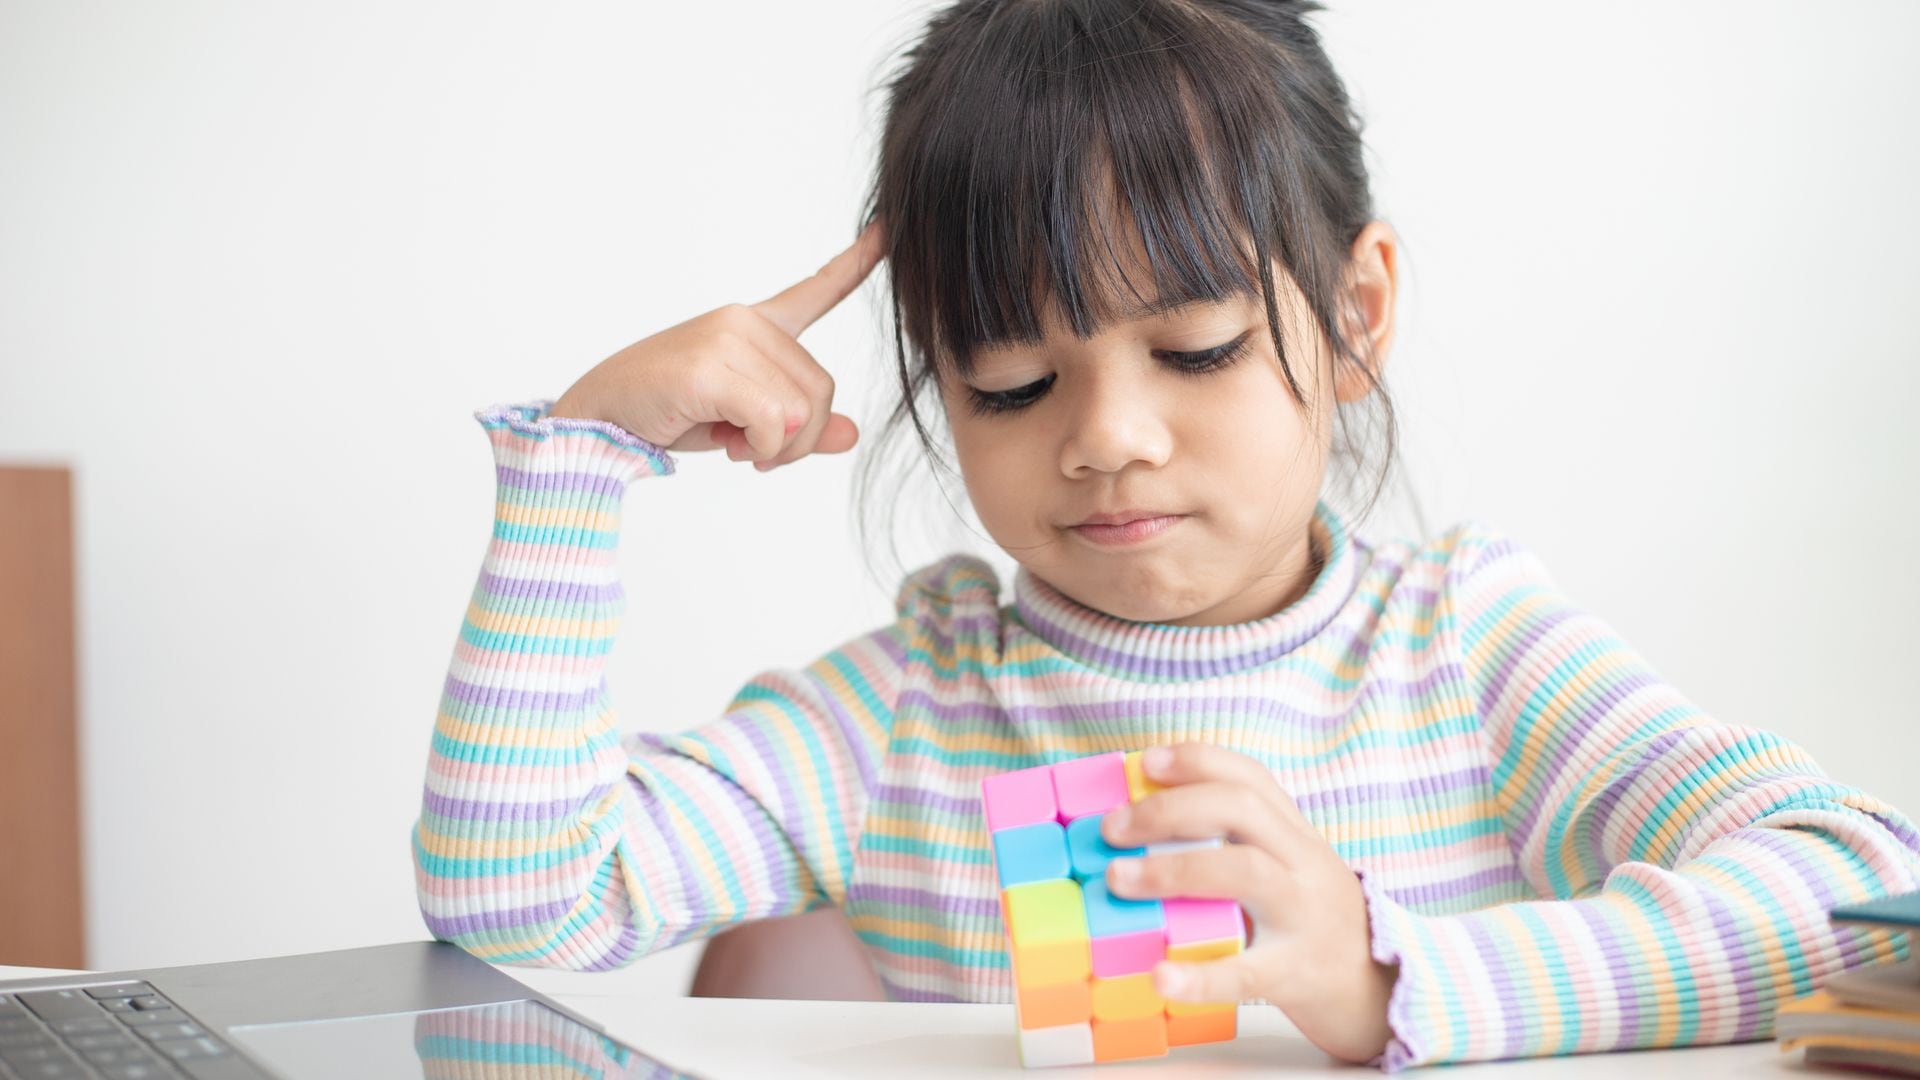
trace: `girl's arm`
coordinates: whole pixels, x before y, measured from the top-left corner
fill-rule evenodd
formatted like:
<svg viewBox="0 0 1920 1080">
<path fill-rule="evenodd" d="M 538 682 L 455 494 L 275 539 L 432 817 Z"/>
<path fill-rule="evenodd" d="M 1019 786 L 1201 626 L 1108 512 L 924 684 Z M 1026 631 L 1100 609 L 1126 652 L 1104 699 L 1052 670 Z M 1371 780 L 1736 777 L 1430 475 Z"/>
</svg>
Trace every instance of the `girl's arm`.
<svg viewBox="0 0 1920 1080">
<path fill-rule="evenodd" d="M 1423 1063 L 1768 1038 L 1776 1006 L 1844 967 L 1902 956 L 1906 946 L 1888 935 L 1830 925 L 1825 912 L 1835 904 L 1912 889 L 1920 879 L 1920 831 L 1890 805 L 1830 779 L 1795 745 L 1764 731 L 1714 721 L 1680 695 L 1602 621 L 1568 603 L 1533 555 L 1498 533 L 1468 534 L 1456 552 L 1453 619 L 1483 720 L 1496 793 L 1523 872 L 1541 899 L 1451 916 L 1416 915 L 1364 874 L 1377 960 L 1401 965 L 1388 1012 L 1394 1036 L 1381 1063 L 1390 1068 Z"/>
<path fill-rule="evenodd" d="M 432 739 L 422 810 L 413 834 L 418 899 L 430 932 L 494 963 L 606 969 L 739 921 L 791 913 L 843 900 L 869 781 L 890 726 L 901 652 L 897 624 L 854 640 L 802 669 L 766 672 L 750 680 L 719 719 L 682 734 L 621 736 L 607 693 L 603 667 L 625 605 L 616 565 L 621 500 L 630 481 L 674 472 L 670 454 L 610 423 L 547 417 L 545 401 L 478 412 L 495 454 L 498 490 L 492 536 L 455 649 Z"/>
</svg>

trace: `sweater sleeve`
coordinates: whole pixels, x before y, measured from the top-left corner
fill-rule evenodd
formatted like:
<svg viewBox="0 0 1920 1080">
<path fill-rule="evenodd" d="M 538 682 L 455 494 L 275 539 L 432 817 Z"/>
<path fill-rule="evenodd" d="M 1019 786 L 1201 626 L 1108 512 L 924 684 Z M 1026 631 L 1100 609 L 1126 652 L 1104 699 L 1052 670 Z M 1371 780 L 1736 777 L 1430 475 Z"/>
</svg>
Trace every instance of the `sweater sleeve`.
<svg viewBox="0 0 1920 1080">
<path fill-rule="evenodd" d="M 1892 935 L 1830 924 L 1825 912 L 1836 904 L 1912 889 L 1920 878 L 1920 831 L 1891 805 L 1828 778 L 1801 748 L 1766 731 L 1714 721 L 1670 686 L 1605 623 L 1567 601 L 1534 555 L 1497 531 L 1471 525 L 1456 530 L 1441 621 L 1452 623 L 1482 722 L 1494 790 L 1522 871 L 1539 898 L 1455 915 L 1421 915 L 1396 902 L 1383 882 L 1362 872 L 1377 960 L 1400 965 L 1388 1012 L 1393 1037 L 1377 1064 L 1390 1071 L 1416 1064 L 1751 1040 L 1769 1037 L 1776 1007 L 1845 967 L 1904 956 L 1907 946 Z"/>
<path fill-rule="evenodd" d="M 619 733 L 603 668 L 626 604 L 616 562 L 623 497 L 631 481 L 674 473 L 671 454 L 611 424 L 545 416 L 549 401 L 476 412 L 492 444 L 498 485 L 492 534 L 455 646 L 431 740 L 421 812 L 412 832 L 418 901 L 429 932 L 493 963 L 606 969 L 743 920 L 794 913 L 843 900 L 867 792 L 891 724 L 903 645 L 899 622 L 852 640 L 802 668 L 771 670 L 751 678 L 720 716 L 676 735 Z"/>
</svg>

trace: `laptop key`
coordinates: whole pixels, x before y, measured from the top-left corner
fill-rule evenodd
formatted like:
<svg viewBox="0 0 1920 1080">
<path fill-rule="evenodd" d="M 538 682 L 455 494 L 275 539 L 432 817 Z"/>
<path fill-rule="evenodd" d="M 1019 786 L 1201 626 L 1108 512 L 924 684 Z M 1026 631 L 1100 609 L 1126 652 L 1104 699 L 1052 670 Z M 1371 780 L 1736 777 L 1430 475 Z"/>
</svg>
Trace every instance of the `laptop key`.
<svg viewBox="0 0 1920 1080">
<path fill-rule="evenodd" d="M 33 1017 L 22 1012 L 17 1014 L 10 1014 L 0 1013 L 0 1033 L 28 1030 L 38 1030 L 39 1026 Z"/>
<path fill-rule="evenodd" d="M 64 1056 L 46 1060 L 23 1066 L 11 1066 L 18 1075 L 26 1080 L 69 1080 L 69 1078 L 85 1078 L 87 1074 L 86 1068 L 73 1058 Z"/>
<path fill-rule="evenodd" d="M 130 1028 L 136 1029 L 156 1024 L 177 1023 L 187 1021 L 186 1014 L 171 1009 L 144 1012 L 136 1011 L 120 1014 L 117 1018 Z"/>
<path fill-rule="evenodd" d="M 95 1065 L 114 1064 L 132 1062 L 152 1062 L 156 1060 L 145 1048 L 130 1043 L 123 1046 L 84 1048 L 80 1051 L 82 1057 L 90 1063 Z"/>
<path fill-rule="evenodd" d="M 80 989 L 55 989 L 53 990 L 27 991 L 16 994 L 20 1003 L 43 1020 L 51 1024 L 63 1020 L 92 1018 L 101 1014 L 92 999 Z"/>
<path fill-rule="evenodd" d="M 229 1053 L 225 1046 L 210 1038 L 198 1038 L 170 1040 L 156 1044 L 156 1048 L 171 1059 L 177 1061 L 195 1058 L 217 1057 Z"/>
<path fill-rule="evenodd" d="M 203 1036 L 208 1034 L 197 1025 L 189 1022 L 170 1024 L 156 1024 L 143 1026 L 136 1029 L 139 1035 L 151 1041 L 170 1040 Z"/>
<path fill-rule="evenodd" d="M 131 1004 L 134 1009 L 143 1011 L 173 1008 L 172 1003 L 161 997 L 149 994 L 130 998 Z"/>
<path fill-rule="evenodd" d="M 192 1058 L 176 1060 L 172 1064 L 194 1080 L 274 1080 L 271 1074 L 266 1073 L 238 1054 L 227 1053 L 217 1057 Z"/>
<path fill-rule="evenodd" d="M 100 1048 L 130 1046 L 137 1045 L 132 1037 L 122 1030 L 112 1030 L 107 1032 L 81 1034 L 69 1036 L 64 1040 L 70 1048 L 83 1051 Z"/>
<path fill-rule="evenodd" d="M 117 1025 L 109 1018 L 102 1016 L 58 1021 L 50 1025 L 62 1035 L 77 1035 L 116 1031 Z"/>
<path fill-rule="evenodd" d="M 154 994 L 153 988 L 145 982 L 130 982 L 103 986 L 87 987 L 85 993 L 96 999 L 117 999 Z"/>
<path fill-rule="evenodd" d="M 170 1068 L 157 1060 L 120 1063 L 97 1066 L 95 1071 L 107 1080 L 177 1080 L 178 1074 Z"/>
<path fill-rule="evenodd" d="M 98 999 L 98 1004 L 108 1012 L 124 1012 L 133 1011 L 132 999 L 124 998 Z"/>
<path fill-rule="evenodd" d="M 0 1047 L 0 1061 L 15 1068 L 64 1056 L 64 1051 L 55 1043 L 50 1040 L 40 1044 L 24 1046 Z"/>
<path fill-rule="evenodd" d="M 10 1048 L 43 1045 L 55 1045 L 53 1038 L 37 1028 L 23 1030 L 0 1033 L 0 1051 Z"/>
</svg>

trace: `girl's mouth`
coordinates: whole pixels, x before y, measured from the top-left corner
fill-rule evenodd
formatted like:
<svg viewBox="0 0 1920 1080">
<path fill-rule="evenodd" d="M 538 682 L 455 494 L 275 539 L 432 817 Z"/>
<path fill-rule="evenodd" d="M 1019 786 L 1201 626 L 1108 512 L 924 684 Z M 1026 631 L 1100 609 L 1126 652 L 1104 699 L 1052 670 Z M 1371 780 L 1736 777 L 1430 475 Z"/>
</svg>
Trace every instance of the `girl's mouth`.
<svg viewBox="0 0 1920 1080">
<path fill-rule="evenodd" d="M 1185 515 L 1163 515 L 1137 519 L 1120 524 L 1099 524 L 1085 523 L 1071 527 L 1071 531 L 1090 542 L 1103 546 L 1121 546 L 1139 543 L 1165 533 L 1184 519 Z"/>
</svg>

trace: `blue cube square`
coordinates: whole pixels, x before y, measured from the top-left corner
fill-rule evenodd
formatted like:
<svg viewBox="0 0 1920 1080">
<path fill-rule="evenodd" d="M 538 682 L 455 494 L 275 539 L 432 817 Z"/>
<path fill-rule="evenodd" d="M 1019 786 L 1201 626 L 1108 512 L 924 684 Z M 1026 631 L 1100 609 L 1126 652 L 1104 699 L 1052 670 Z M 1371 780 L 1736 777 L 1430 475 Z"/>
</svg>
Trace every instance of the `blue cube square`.
<svg viewBox="0 0 1920 1080">
<path fill-rule="evenodd" d="M 1099 937 L 1161 929 L 1165 926 L 1162 902 L 1157 899 L 1131 899 L 1116 897 L 1110 893 L 1102 876 L 1084 881 L 1083 894 L 1090 936 Z"/>
<path fill-rule="evenodd" d="M 1084 882 L 1090 879 L 1103 877 L 1107 866 L 1114 858 L 1137 856 L 1145 854 L 1145 848 L 1118 849 L 1108 844 L 1101 835 L 1100 826 L 1104 813 L 1073 819 L 1066 828 L 1067 843 L 1073 876 Z"/>
<path fill-rule="evenodd" d="M 995 861 L 1002 890 L 1018 884 L 1067 878 L 1071 876 L 1064 829 L 1056 822 L 1049 821 L 994 831 L 992 835 Z"/>
</svg>

